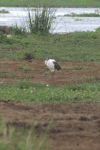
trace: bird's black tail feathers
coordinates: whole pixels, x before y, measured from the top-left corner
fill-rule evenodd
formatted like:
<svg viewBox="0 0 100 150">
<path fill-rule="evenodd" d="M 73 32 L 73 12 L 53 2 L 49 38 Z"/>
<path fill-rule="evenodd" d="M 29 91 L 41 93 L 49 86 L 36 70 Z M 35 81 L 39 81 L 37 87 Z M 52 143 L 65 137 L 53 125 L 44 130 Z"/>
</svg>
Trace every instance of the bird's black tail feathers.
<svg viewBox="0 0 100 150">
<path fill-rule="evenodd" d="M 54 64 L 55 70 L 59 70 L 57 71 L 61 70 L 61 69 L 60 65 L 56 62 L 54 62 Z"/>
</svg>

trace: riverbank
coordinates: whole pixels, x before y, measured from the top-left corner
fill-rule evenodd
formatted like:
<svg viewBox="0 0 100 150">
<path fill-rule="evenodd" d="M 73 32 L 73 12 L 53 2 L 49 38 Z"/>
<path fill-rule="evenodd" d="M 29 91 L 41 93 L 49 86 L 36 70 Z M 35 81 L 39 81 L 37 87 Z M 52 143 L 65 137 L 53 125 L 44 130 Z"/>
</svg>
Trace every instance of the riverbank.
<svg viewBox="0 0 100 150">
<path fill-rule="evenodd" d="M 4 0 L 0 1 L 0 6 L 5 7 L 43 7 L 45 5 L 48 7 L 70 7 L 77 8 L 75 7 L 80 8 L 96 8 L 100 7 L 100 0 L 84 0 L 86 1 L 82 0 L 78 1 L 80 0 L 69 0 L 71 1 L 67 0 L 58 0 L 60 1 L 56 0 L 52 0 L 52 1 L 47 0 L 47 1 L 42 0 L 40 1 L 41 0 L 34 1 L 36 0 L 31 1 L 33 0 L 23 0 L 25 1 L 20 0 L 12 1 L 14 0 L 7 1 L 9 0 L 2 1 Z"/>
</svg>

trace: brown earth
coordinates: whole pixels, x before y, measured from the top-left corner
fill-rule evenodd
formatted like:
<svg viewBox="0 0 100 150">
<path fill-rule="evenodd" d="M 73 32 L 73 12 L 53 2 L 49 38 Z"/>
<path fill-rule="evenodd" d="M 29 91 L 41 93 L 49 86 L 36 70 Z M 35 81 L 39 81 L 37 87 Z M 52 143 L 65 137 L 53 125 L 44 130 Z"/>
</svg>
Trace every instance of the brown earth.
<svg viewBox="0 0 100 150">
<path fill-rule="evenodd" d="M 10 125 L 17 126 L 19 122 L 21 127 L 26 128 L 27 123 L 29 124 L 28 128 L 30 128 L 32 124 L 36 124 L 35 129 L 37 135 L 41 133 L 41 132 L 45 132 L 48 126 L 49 121 L 54 117 L 54 119 L 50 129 L 49 130 L 47 134 L 47 137 L 52 145 L 50 145 L 51 149 L 61 150 L 59 149 L 66 150 L 99 150 L 100 148 L 100 103 L 69 103 L 61 104 L 63 103 L 43 104 L 27 104 L 17 101 L 19 102 L 12 101 L 10 100 L 6 102 L 1 100 L 0 103 L 0 107 L 1 113 L 8 126 Z M 100 72 L 100 62 L 85 63 L 79 62 L 59 62 L 59 63 L 62 68 L 63 69 L 59 72 L 55 72 L 54 78 L 52 80 L 51 75 L 52 74 L 44 75 L 44 72 L 48 72 L 48 68 L 44 65 L 44 60 L 32 60 L 32 62 L 29 62 L 29 60 L 0 60 L 0 74 L 10 74 L 12 73 L 17 75 L 22 74 L 22 78 L 26 78 L 26 76 L 31 75 L 31 81 L 34 83 L 44 83 L 48 84 L 52 83 L 57 85 L 72 84 L 78 82 L 85 82 L 85 80 L 80 77 L 86 76 L 88 81 L 99 80 Z M 1 78 L 0 76 L 0 83 L 5 82 L 15 82 L 19 80 L 19 76 L 13 77 L 6 77 L 2 76 Z M 25 66 L 26 64 L 30 67 L 34 68 L 34 71 L 31 70 L 27 72 L 21 69 L 17 69 L 17 65 L 22 64 Z M 73 66 L 78 66 L 91 67 L 92 69 L 93 70 L 89 70 L 81 69 L 79 70 L 74 68 Z M 89 78 L 92 76 L 94 79 Z M 97 69 L 96 71 L 93 69 Z"/>
<path fill-rule="evenodd" d="M 50 77 L 52 77 L 51 73 L 44 75 L 45 72 L 49 72 L 49 70 L 45 64 L 44 65 L 44 60 L 8 60 L 2 60 L 1 58 L 0 63 L 0 74 L 15 74 L 17 76 L 15 77 L 8 77 L 3 75 L 3 76 L 0 75 L 0 83 L 5 82 L 16 82 L 20 79 L 19 75 L 21 75 L 23 79 L 25 79 L 31 76 L 31 82 L 36 83 L 44 83 L 48 84 L 52 83 L 58 85 L 64 85 L 73 84 L 77 82 L 85 82 L 87 79 L 87 81 L 99 80 L 100 74 L 100 62 L 66 62 L 58 62 L 59 64 L 62 68 L 62 70 L 58 72 L 56 70 L 53 78 Z M 23 69 L 19 69 L 18 70 L 17 65 L 21 65 L 25 66 L 27 65 L 32 68 L 28 71 L 24 71 Z M 91 68 L 92 70 L 79 69 L 75 68 L 74 67 L 74 66 L 87 67 Z M 86 78 L 86 80 L 84 79 L 81 78 L 85 76 Z M 32 70 L 31 69 L 34 68 L 34 71 Z M 92 78 L 90 77 L 94 77 L 94 79 Z M 9 48 L 8 51 L 10 50 Z M 96 69 L 98 70 L 93 70 Z"/>
</svg>

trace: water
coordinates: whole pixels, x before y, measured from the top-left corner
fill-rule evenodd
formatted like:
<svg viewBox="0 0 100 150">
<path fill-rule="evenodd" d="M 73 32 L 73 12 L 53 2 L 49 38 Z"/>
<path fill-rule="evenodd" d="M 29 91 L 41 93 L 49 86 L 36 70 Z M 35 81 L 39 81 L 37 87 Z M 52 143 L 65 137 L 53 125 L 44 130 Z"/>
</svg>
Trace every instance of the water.
<svg viewBox="0 0 100 150">
<path fill-rule="evenodd" d="M 96 29 L 96 28 L 100 27 L 100 17 L 64 17 L 65 14 L 69 14 L 74 13 L 78 14 L 87 13 L 95 13 L 96 10 L 99 10 L 100 12 L 100 8 L 52 8 L 50 9 L 55 11 L 55 15 L 53 12 L 53 14 L 56 18 L 53 20 L 52 27 L 50 31 L 52 33 L 62 33 L 80 31 L 95 31 Z M 27 26 L 27 30 L 29 30 L 28 25 L 29 27 L 28 18 L 28 10 L 27 8 L 9 7 L 5 7 L 5 10 L 9 11 L 11 13 L 0 13 L 0 25 L 13 26 L 11 25 L 15 26 L 17 24 L 19 26 Z M 34 18 L 35 11 L 31 11 L 31 15 Z M 0 6 L 0 10 L 2 9 Z M 40 11 L 42 10 L 41 8 Z"/>
</svg>

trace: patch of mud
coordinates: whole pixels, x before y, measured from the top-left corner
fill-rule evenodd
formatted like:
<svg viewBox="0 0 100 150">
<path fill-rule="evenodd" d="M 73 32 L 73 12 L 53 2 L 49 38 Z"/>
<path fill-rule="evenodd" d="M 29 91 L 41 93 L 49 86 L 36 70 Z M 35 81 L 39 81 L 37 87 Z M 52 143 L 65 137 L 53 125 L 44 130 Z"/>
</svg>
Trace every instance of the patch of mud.
<svg viewBox="0 0 100 150">
<path fill-rule="evenodd" d="M 51 147 L 49 148 L 58 150 L 62 149 L 63 150 L 99 150 L 100 148 L 100 104 L 96 103 L 64 103 L 42 104 L 27 104 L 17 101 L 17 102 L 8 100 L 10 101 L 0 101 L 0 108 L 3 118 L 7 124 L 7 126 L 11 125 L 15 126 L 19 126 L 23 128 L 26 128 L 27 123 L 29 129 L 34 123 L 35 125 L 35 132 L 38 136 L 42 131 L 44 134 L 48 126 L 49 122 L 52 118 L 53 117 L 54 119 L 52 124 L 51 127 L 47 133 L 48 138 L 51 143 Z"/>
</svg>

